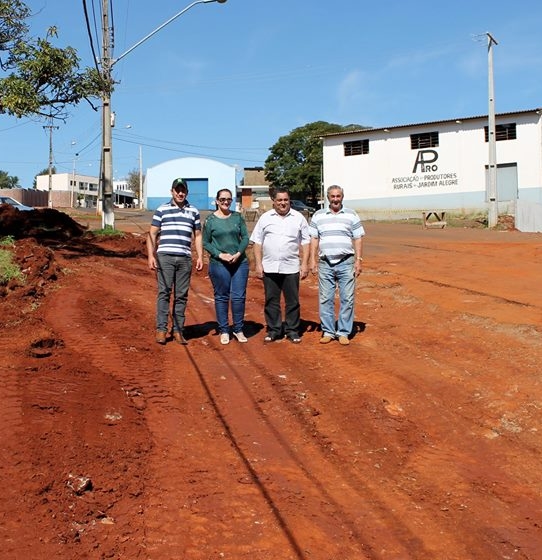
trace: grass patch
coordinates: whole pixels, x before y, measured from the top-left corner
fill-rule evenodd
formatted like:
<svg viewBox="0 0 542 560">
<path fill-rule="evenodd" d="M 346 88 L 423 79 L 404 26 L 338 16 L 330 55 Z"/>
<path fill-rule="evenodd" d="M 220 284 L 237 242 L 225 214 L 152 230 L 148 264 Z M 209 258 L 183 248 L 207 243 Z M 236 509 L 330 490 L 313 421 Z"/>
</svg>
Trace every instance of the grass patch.
<svg viewBox="0 0 542 560">
<path fill-rule="evenodd" d="M 7 236 L 0 238 L 0 246 L 9 247 L 13 247 L 15 244 L 15 240 L 13 236 Z"/>
<path fill-rule="evenodd" d="M 13 253 L 9 250 L 0 250 L 0 285 L 6 285 L 10 281 L 15 279 L 21 283 L 25 283 L 25 276 L 17 264 L 13 262 Z"/>
<path fill-rule="evenodd" d="M 101 229 L 96 230 L 92 230 L 92 233 L 97 236 L 117 236 L 121 237 L 124 236 L 124 232 L 110 227 L 106 227 Z"/>
</svg>

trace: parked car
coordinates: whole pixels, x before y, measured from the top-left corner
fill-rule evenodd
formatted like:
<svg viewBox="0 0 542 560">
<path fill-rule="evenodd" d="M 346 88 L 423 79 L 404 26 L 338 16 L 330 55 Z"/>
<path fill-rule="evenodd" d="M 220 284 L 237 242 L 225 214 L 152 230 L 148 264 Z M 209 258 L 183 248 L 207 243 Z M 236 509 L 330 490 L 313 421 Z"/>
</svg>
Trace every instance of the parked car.
<svg viewBox="0 0 542 560">
<path fill-rule="evenodd" d="M 315 212 L 315 208 L 311 207 L 307 205 L 302 201 L 293 199 L 291 199 L 290 203 L 292 208 L 300 212 L 307 212 L 310 216 Z"/>
<path fill-rule="evenodd" d="M 8 196 L 0 196 L 0 204 L 8 204 L 15 207 L 17 209 L 23 211 L 27 211 L 34 210 L 34 208 L 29 206 L 27 206 L 12 198 Z"/>
</svg>

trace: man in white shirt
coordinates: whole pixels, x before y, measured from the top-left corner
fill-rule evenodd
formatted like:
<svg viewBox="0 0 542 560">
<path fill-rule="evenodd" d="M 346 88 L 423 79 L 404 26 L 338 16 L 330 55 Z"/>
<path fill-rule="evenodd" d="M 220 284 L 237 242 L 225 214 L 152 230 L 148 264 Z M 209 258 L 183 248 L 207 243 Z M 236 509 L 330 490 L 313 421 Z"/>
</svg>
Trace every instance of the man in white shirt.
<svg viewBox="0 0 542 560">
<path fill-rule="evenodd" d="M 285 304 L 284 323 L 284 333 L 290 341 L 297 344 L 301 341 L 299 334 L 300 322 L 299 280 L 307 277 L 310 239 L 307 221 L 303 215 L 290 207 L 290 197 L 287 188 L 276 188 L 272 194 L 273 208 L 262 215 L 256 224 L 250 239 L 254 244 L 256 275 L 264 281 L 265 301 L 264 313 L 267 327 L 267 332 L 264 342 L 272 342 L 283 337 L 283 324 L 281 306 L 281 295 L 283 295 Z"/>
</svg>

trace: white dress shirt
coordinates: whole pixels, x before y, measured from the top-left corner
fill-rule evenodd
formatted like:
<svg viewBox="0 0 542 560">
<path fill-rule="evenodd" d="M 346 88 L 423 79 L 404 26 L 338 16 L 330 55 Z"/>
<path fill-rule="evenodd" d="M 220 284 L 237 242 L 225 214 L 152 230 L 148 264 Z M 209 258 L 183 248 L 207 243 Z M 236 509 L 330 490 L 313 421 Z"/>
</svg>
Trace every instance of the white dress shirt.
<svg viewBox="0 0 542 560">
<path fill-rule="evenodd" d="M 285 216 L 279 215 L 274 208 L 262 214 L 255 226 L 249 241 L 262 246 L 262 265 L 265 273 L 272 273 L 291 274 L 300 272 L 300 246 L 310 244 L 308 224 L 304 216 L 299 212 L 292 209 Z"/>
</svg>

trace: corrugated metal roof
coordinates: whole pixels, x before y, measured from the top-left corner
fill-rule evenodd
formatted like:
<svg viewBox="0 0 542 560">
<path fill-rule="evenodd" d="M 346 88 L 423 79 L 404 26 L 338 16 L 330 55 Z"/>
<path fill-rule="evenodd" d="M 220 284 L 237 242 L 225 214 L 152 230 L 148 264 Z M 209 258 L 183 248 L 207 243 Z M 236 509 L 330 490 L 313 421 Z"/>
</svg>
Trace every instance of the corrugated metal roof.
<svg viewBox="0 0 542 560">
<path fill-rule="evenodd" d="M 321 138 L 341 136 L 371 132 L 387 132 L 392 130 L 429 125 L 461 122 L 480 119 L 487 119 L 489 115 L 478 115 L 480 116 L 458 117 L 451 119 L 432 121 L 399 125 L 395 125 L 377 128 L 373 128 L 371 127 L 332 133 L 323 134 Z M 499 117 L 503 117 L 515 115 L 519 115 L 537 112 L 540 114 L 542 112 L 542 108 L 535 108 L 533 109 L 503 113 L 499 113 L 494 116 Z"/>
</svg>

